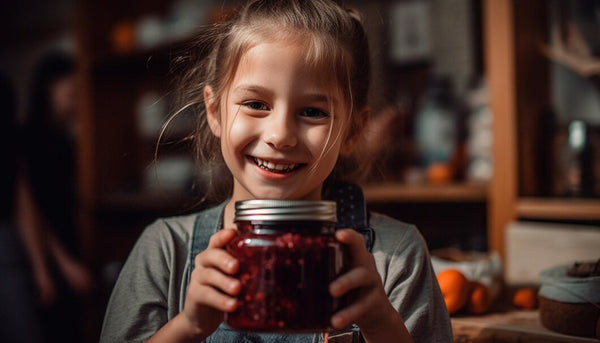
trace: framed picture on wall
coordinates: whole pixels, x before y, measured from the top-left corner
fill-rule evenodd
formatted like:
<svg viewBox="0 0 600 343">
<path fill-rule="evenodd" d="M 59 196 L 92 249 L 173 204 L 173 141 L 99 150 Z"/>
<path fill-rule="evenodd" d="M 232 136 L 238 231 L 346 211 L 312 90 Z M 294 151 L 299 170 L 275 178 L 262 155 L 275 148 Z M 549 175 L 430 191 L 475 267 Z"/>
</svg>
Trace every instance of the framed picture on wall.
<svg viewBox="0 0 600 343">
<path fill-rule="evenodd" d="M 430 59 L 432 52 L 432 43 L 430 23 L 430 5 L 429 1 L 423 0 L 416 0 L 412 1 L 403 1 L 392 5 L 390 13 L 390 29 L 391 45 L 390 57 L 393 62 L 400 63 L 407 63 L 418 62 Z"/>
</svg>

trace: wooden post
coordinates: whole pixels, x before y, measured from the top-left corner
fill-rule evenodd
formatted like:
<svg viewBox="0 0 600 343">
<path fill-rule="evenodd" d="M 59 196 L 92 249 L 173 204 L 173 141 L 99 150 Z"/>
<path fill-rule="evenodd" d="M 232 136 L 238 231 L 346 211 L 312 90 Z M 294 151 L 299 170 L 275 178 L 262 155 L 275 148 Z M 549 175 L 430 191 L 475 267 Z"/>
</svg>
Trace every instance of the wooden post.
<svg viewBox="0 0 600 343">
<path fill-rule="evenodd" d="M 504 231 L 506 224 L 515 218 L 515 206 L 517 194 L 516 129 L 516 93 L 514 25 L 513 18 L 513 0 L 485 0 L 483 6 L 483 15 L 485 71 L 489 87 L 493 117 L 493 134 L 494 138 L 492 151 L 494 160 L 493 176 L 490 187 L 488 206 L 488 243 L 489 249 L 497 252 L 504 258 Z"/>
</svg>

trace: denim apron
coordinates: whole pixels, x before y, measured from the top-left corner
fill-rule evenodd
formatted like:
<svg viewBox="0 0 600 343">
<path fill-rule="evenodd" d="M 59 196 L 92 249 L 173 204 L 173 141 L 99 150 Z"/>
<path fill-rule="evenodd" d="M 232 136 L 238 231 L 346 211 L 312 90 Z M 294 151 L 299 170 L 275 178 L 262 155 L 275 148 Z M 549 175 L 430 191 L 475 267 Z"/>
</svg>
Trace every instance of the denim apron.
<svg viewBox="0 0 600 343">
<path fill-rule="evenodd" d="M 362 190 L 358 186 L 350 184 L 338 184 L 330 188 L 328 199 L 336 201 L 337 205 L 337 228 L 353 228 L 362 234 L 368 251 L 371 252 L 375 237 L 373 229 L 368 226 L 368 219 Z M 210 343 L 241 342 L 264 343 L 318 343 L 324 341 L 324 333 L 298 334 L 266 333 L 242 332 L 233 329 L 222 323 L 216 331 L 203 342 Z M 192 236 L 187 274 L 187 285 L 194 267 L 195 256 L 207 248 L 210 237 L 222 227 L 223 211 L 226 202 L 200 213 L 196 218 Z M 357 326 L 354 325 L 346 330 L 329 332 L 328 343 L 358 343 L 363 341 Z M 183 300 L 180 308 L 183 310 Z"/>
</svg>

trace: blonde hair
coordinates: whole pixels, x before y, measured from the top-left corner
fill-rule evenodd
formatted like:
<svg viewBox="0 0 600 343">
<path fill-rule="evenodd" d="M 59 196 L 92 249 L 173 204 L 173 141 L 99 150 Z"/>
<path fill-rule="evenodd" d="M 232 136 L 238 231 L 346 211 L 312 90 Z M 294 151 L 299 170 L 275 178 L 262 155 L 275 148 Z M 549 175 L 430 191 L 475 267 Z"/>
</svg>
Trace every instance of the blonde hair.
<svg viewBox="0 0 600 343">
<path fill-rule="evenodd" d="M 346 137 L 358 135 L 365 120 L 357 115 L 367 107 L 370 76 L 370 64 L 368 42 L 358 13 L 329 0 L 251 0 L 228 19 L 204 29 L 190 48 L 175 61 L 175 72 L 184 69 L 177 81 L 179 110 L 175 115 L 189 109 L 197 113 L 197 123 L 193 136 L 196 156 L 200 168 L 208 173 L 205 177 L 207 189 L 203 200 L 221 201 L 231 194 L 232 178 L 224 164 L 218 138 L 212 134 L 207 121 L 203 95 L 204 86 L 212 87 L 215 103 L 220 103 L 221 98 L 232 81 L 241 57 L 253 46 L 268 39 L 284 39 L 303 43 L 306 47 L 306 62 L 315 69 L 332 70 L 332 84 L 338 84 L 350 113 L 349 125 L 346 131 Z M 346 178 L 351 174 L 366 174 L 366 165 L 353 161 L 350 156 L 339 161 L 331 177 Z M 226 172 L 230 177 L 223 177 Z"/>
</svg>

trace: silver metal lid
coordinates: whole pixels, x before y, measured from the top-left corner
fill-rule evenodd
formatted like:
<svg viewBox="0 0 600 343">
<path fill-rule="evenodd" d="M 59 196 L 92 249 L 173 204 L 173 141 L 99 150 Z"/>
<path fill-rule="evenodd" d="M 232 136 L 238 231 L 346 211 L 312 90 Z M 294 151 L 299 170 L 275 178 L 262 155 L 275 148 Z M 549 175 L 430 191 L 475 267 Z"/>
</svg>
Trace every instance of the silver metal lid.
<svg viewBox="0 0 600 343">
<path fill-rule="evenodd" d="M 311 220 L 337 222 L 336 202 L 332 201 L 287 200 L 258 200 L 237 201 L 235 205 L 235 221 L 263 220 L 266 221 L 296 221 Z"/>
</svg>

